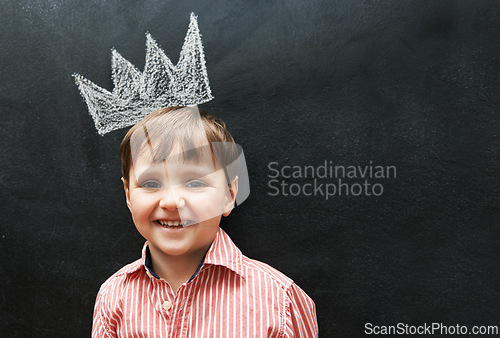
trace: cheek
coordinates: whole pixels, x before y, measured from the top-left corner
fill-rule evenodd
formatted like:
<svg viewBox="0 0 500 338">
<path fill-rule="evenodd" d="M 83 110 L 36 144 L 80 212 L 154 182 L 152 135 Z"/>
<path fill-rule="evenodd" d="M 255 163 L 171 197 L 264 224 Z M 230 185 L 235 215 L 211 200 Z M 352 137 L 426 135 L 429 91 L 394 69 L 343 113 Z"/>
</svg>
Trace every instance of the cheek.
<svg viewBox="0 0 500 338">
<path fill-rule="evenodd" d="M 148 217 L 157 205 L 157 198 L 154 197 L 153 194 L 147 195 L 149 194 L 131 194 L 130 198 L 131 210 L 133 218 L 142 219 Z"/>
<path fill-rule="evenodd" d="M 190 209 L 194 211 L 199 216 L 204 215 L 210 218 L 223 214 L 224 200 L 219 194 L 215 194 L 192 194 L 185 199 L 190 202 L 188 204 Z"/>
</svg>

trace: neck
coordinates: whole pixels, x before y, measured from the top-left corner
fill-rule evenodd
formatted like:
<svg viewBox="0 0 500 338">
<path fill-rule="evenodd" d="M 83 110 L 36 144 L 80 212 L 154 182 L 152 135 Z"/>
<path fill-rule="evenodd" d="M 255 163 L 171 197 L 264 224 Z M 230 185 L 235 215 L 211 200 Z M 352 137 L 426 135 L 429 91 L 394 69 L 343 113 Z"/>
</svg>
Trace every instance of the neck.
<svg viewBox="0 0 500 338">
<path fill-rule="evenodd" d="M 189 255 L 181 255 L 177 256 L 167 255 L 153 247 L 150 247 L 153 271 L 160 277 L 169 283 L 175 294 L 183 283 L 187 282 L 191 276 L 195 273 L 204 256 L 208 250 L 208 248 L 204 248 L 196 252 L 194 252 Z"/>
</svg>

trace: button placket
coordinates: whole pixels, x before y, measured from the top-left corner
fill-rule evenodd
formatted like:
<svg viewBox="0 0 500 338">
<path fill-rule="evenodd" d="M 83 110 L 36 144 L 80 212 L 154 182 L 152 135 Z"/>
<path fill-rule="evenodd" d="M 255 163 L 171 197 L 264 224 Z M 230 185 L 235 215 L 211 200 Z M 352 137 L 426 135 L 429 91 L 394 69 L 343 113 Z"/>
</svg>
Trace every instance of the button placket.
<svg viewBox="0 0 500 338">
<path fill-rule="evenodd" d="M 157 299 L 158 309 L 164 317 L 166 319 L 170 320 L 172 315 L 172 309 L 175 303 L 174 295 L 170 293 L 171 289 L 168 283 L 162 279 L 158 280 Z"/>
<path fill-rule="evenodd" d="M 163 302 L 162 307 L 165 311 L 171 310 L 170 309 L 172 306 L 172 304 L 167 300 Z"/>
</svg>

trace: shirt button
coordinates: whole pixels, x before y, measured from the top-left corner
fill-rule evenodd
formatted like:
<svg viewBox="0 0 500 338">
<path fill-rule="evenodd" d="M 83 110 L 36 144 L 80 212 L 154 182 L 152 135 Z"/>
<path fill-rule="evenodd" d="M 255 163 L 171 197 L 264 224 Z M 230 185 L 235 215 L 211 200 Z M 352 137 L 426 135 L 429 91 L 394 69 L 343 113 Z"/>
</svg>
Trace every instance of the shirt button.
<svg viewBox="0 0 500 338">
<path fill-rule="evenodd" d="M 172 306 L 172 304 L 168 301 L 164 301 L 162 305 L 162 306 L 164 309 L 164 310 L 168 311 Z"/>
</svg>

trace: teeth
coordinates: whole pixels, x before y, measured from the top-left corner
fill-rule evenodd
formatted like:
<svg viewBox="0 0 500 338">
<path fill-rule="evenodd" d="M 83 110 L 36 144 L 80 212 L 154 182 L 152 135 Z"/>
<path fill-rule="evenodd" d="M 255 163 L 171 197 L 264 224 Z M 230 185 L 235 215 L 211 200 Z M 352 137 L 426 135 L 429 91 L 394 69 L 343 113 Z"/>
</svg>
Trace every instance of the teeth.
<svg viewBox="0 0 500 338">
<path fill-rule="evenodd" d="M 178 227 L 179 226 L 186 226 L 190 224 L 192 222 L 186 221 L 173 221 L 157 220 L 157 222 L 161 224 L 161 225 L 165 227 L 168 226 Z"/>
</svg>

